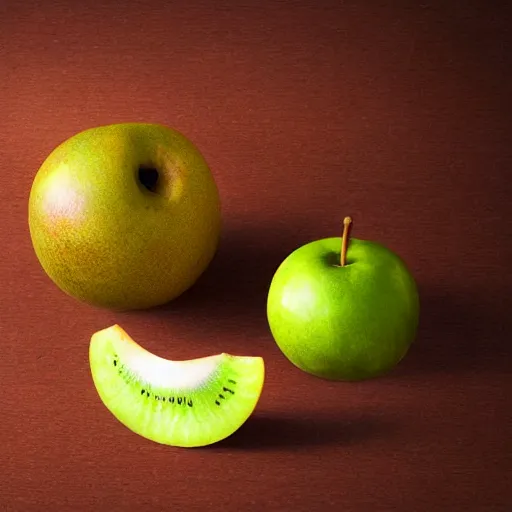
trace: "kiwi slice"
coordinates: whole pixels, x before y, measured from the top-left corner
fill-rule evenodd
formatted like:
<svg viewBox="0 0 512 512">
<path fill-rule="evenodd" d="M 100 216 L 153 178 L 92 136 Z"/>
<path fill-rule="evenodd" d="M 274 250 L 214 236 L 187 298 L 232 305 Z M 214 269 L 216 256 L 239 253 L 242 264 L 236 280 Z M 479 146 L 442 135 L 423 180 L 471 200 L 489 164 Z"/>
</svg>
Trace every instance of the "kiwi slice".
<svg viewBox="0 0 512 512">
<path fill-rule="evenodd" d="M 186 361 L 174 361 L 162 358 L 146 350 L 136 343 L 118 324 L 95 333 L 91 338 L 89 353 L 90 367 L 95 387 L 103 403 L 119 421 L 135 433 L 158 443 L 182 447 L 198 447 L 215 443 L 233 434 L 251 415 L 260 397 L 264 380 L 264 363 L 262 357 L 236 356 L 224 353 Z"/>
</svg>

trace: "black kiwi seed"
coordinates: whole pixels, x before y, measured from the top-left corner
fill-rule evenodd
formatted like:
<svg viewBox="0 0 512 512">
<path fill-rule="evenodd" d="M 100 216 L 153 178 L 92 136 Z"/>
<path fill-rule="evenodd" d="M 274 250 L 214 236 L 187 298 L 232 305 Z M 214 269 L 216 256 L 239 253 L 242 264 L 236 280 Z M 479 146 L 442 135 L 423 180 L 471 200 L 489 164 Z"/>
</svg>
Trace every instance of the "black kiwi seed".
<svg viewBox="0 0 512 512">
<path fill-rule="evenodd" d="M 145 389 L 142 389 L 141 391 L 141 395 L 144 395 L 145 393 Z"/>
<path fill-rule="evenodd" d="M 174 403 L 174 399 L 175 401 L 174 397 L 170 397 L 169 400 L 170 403 Z"/>
<path fill-rule="evenodd" d="M 114 359 L 113 363 L 115 367 L 116 365 L 117 367 L 117 360 Z"/>
<path fill-rule="evenodd" d="M 187 403 L 188 406 L 191 407 L 193 406 L 193 403 L 191 399 L 189 399 Z"/>
<path fill-rule="evenodd" d="M 216 405 L 220 406 L 220 402 L 217 400 L 215 401 Z"/>
<path fill-rule="evenodd" d="M 224 399 L 225 399 L 225 396 L 221 394 L 219 394 L 219 398 Z"/>
<path fill-rule="evenodd" d="M 182 401 L 182 399 L 183 398 L 179 397 L 177 399 L 178 404 L 181 405 Z"/>
<path fill-rule="evenodd" d="M 228 382 L 234 384 L 236 384 L 236 381 L 232 380 L 233 379 L 228 379 Z"/>
<path fill-rule="evenodd" d="M 223 387 L 223 391 L 228 392 L 232 394 L 234 394 L 234 391 L 226 387 Z"/>
</svg>

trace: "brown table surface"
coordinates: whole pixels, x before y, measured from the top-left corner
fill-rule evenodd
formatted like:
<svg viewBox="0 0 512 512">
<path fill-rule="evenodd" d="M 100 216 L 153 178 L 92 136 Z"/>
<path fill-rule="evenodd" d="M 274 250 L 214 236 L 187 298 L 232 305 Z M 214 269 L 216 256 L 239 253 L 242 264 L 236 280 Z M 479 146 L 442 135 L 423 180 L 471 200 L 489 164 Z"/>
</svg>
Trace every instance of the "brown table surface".
<svg viewBox="0 0 512 512">
<path fill-rule="evenodd" d="M 84 2 L 3 0 L 0 4 L 0 118 L 1 308 L 0 511 L 197 511 L 512 511 L 511 337 L 506 325 L 511 309 L 510 235 L 511 165 L 510 115 L 505 108 L 511 92 L 509 11 L 484 1 L 378 2 L 335 1 L 299 2 Z M 223 200 L 224 232 L 218 256 L 195 287 L 171 305 L 145 312 L 116 313 L 85 306 L 59 291 L 44 274 L 34 255 L 27 228 L 27 201 L 32 180 L 43 159 L 58 143 L 84 128 L 121 121 L 152 121 L 178 128 L 199 146 L 216 177 Z M 423 303 L 417 341 L 404 361 L 386 377 L 362 383 L 335 383 L 313 378 L 291 366 L 273 342 L 266 322 L 265 299 L 272 274 L 288 252 L 313 239 L 340 235 L 342 217 L 354 216 L 354 236 L 383 242 L 405 259 L 417 279 Z M 175 449 L 146 441 L 119 424 L 100 402 L 90 378 L 87 353 L 92 332 L 118 322 L 142 345 L 166 358 L 191 358 L 223 351 L 264 356 L 268 370 L 263 395 L 252 418 L 227 441 L 200 450 Z"/>
</svg>

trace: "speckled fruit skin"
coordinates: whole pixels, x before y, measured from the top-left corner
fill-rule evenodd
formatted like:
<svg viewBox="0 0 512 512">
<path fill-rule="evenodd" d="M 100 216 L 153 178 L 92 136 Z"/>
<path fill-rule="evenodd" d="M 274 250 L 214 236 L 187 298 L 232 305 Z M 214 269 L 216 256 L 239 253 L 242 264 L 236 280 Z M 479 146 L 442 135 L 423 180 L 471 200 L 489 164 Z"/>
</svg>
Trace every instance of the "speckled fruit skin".
<svg viewBox="0 0 512 512">
<path fill-rule="evenodd" d="M 419 319 L 419 298 L 415 281 L 402 260 L 394 253 L 377 243 L 351 238 L 347 253 L 347 265 L 340 267 L 341 239 L 336 237 L 315 241 L 302 246 L 287 257 L 278 268 L 271 282 L 267 304 L 267 317 L 272 334 L 281 351 L 294 365 L 308 373 L 325 379 L 355 381 L 378 377 L 391 370 L 405 355 L 414 339 Z"/>
<path fill-rule="evenodd" d="M 206 269 L 216 252 L 221 228 L 221 211 L 218 190 L 207 164 L 196 147 L 180 133 L 163 125 L 143 123 L 123 123 L 96 127 L 80 132 L 59 145 L 45 160 L 36 175 L 30 193 L 28 212 L 30 235 L 36 255 L 45 272 L 60 289 L 79 300 L 92 305 L 117 310 L 143 309 L 163 304 L 177 297 L 190 287 Z M 159 178 L 155 191 L 147 190 L 139 180 L 139 166 L 158 168 Z"/>
</svg>

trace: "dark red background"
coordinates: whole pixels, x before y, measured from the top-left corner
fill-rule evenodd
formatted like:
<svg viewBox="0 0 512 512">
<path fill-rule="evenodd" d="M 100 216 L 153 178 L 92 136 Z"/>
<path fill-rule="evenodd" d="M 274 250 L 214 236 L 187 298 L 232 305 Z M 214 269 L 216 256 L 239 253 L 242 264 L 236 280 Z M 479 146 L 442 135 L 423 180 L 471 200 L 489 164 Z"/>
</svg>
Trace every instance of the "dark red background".
<svg viewBox="0 0 512 512">
<path fill-rule="evenodd" d="M 512 506 L 510 439 L 512 428 L 510 321 L 512 278 L 510 270 L 510 170 L 512 162 L 510 132 L 510 11 L 485 1 L 366 2 L 350 1 L 231 2 L 187 1 L 173 2 L 84 2 L 3 0 L 0 4 L 0 159 L 1 313 L 0 510 L 5 511 L 141 511 L 152 510 L 271 511 L 506 511 Z M 118 314 L 82 305 L 60 292 L 43 273 L 33 253 L 27 228 L 27 201 L 32 180 L 43 159 L 58 143 L 84 128 L 121 121 L 151 121 L 177 127 L 199 146 L 212 168 L 221 191 L 225 223 L 220 252 L 201 282 L 172 305 L 152 311 Z M 266 323 L 265 300 L 271 276 L 285 255 L 309 240 L 339 234 L 343 216 L 354 216 L 354 236 L 382 242 L 405 258 L 418 282 L 423 304 L 417 343 L 403 362 L 386 378 L 351 384 L 325 382 L 306 375 L 287 362 L 273 342 Z M 156 445 L 129 432 L 101 404 L 90 379 L 87 351 L 92 332 L 118 322 L 143 346 L 167 358 L 191 358 L 223 351 L 264 356 L 267 366 L 266 386 L 253 418 L 229 440 L 205 449 L 185 450 Z"/>
</svg>

